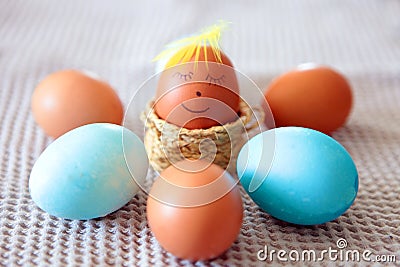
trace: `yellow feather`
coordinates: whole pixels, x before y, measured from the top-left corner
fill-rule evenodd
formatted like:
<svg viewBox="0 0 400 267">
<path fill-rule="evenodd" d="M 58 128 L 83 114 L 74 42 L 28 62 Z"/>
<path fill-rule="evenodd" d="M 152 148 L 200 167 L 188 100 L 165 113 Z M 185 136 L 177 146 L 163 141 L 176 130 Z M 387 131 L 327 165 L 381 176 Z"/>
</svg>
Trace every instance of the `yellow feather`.
<svg viewBox="0 0 400 267">
<path fill-rule="evenodd" d="M 206 63 L 208 61 L 207 52 L 207 44 L 205 40 L 203 45 L 204 57 Z M 206 65 L 207 67 L 207 71 L 208 69 L 208 65 Z"/>
<path fill-rule="evenodd" d="M 200 51 L 201 45 L 198 45 L 196 48 L 195 59 L 196 63 L 198 60 L 200 55 Z"/>
<path fill-rule="evenodd" d="M 206 47 L 210 46 L 212 50 L 215 57 L 219 63 L 222 63 L 221 53 L 220 50 L 219 43 L 221 32 L 227 28 L 229 23 L 225 21 L 220 21 L 216 24 L 202 30 L 200 34 L 183 38 L 173 42 L 167 45 L 165 50 L 163 51 L 154 58 L 153 61 L 156 61 L 169 58 L 168 62 L 165 67 L 166 68 L 174 66 L 178 64 L 188 62 L 194 55 L 194 61 L 196 65 L 199 58 L 201 48 L 203 45 L 205 61 L 207 62 L 207 58 Z M 172 52 L 174 54 L 171 56 Z"/>
</svg>

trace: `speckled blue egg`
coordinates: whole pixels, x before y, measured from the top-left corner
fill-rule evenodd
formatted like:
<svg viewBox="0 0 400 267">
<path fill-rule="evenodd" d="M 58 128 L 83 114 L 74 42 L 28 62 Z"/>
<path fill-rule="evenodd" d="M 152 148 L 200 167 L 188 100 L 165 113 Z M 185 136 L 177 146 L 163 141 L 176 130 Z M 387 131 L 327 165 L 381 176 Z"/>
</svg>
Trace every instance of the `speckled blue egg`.
<svg viewBox="0 0 400 267">
<path fill-rule="evenodd" d="M 40 156 L 34 165 L 29 180 L 29 188 L 32 199 L 40 208 L 52 215 L 69 219 L 89 219 L 104 216 L 124 206 L 139 190 L 138 184 L 142 184 L 147 174 L 148 166 L 148 160 L 143 143 L 136 135 L 127 129 L 117 125 L 105 123 L 97 123 L 83 126 L 66 133 L 50 144 Z"/>
<path fill-rule="evenodd" d="M 358 175 L 356 167 L 351 157 L 345 148 L 332 138 L 320 132 L 306 128 L 294 127 L 282 127 L 263 132 L 251 139 L 244 145 L 239 154 L 237 164 L 237 172 L 243 187 L 258 206 L 274 217 L 287 222 L 302 225 L 310 225 L 321 224 L 333 220 L 345 212 L 352 204 L 356 197 L 358 189 Z"/>
</svg>

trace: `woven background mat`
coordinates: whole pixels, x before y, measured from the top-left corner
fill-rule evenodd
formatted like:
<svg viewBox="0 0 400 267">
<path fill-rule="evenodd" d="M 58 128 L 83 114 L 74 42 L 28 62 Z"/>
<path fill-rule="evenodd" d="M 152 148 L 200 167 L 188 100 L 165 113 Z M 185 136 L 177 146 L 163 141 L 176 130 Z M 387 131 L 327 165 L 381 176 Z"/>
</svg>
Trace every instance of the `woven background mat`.
<svg viewBox="0 0 400 267">
<path fill-rule="evenodd" d="M 373 255 L 397 255 L 397 266 L 400 262 L 400 27 L 400 2 L 395 0 L 373 1 L 236 1 L 146 1 L 45 1 L 0 0 L 0 264 L 10 266 L 23 265 L 60 266 L 93 265 L 154 266 L 207 265 L 264 266 L 270 262 L 257 261 L 257 252 L 267 244 L 269 250 L 298 250 L 313 249 L 317 251 L 335 247 L 338 238 L 345 238 L 348 244 L 347 249 L 370 250 Z M 238 68 L 264 88 L 272 78 L 304 61 L 314 61 L 332 65 L 348 76 L 354 89 L 355 106 L 348 124 L 332 135 L 351 152 L 359 171 L 360 183 L 359 194 L 354 204 L 345 214 L 334 221 L 319 226 L 301 227 L 278 221 L 262 211 L 244 194 L 245 214 L 242 230 L 237 240 L 226 253 L 213 261 L 195 263 L 178 259 L 162 250 L 149 230 L 145 217 L 146 194 L 140 192 L 125 206 L 116 212 L 103 218 L 86 221 L 69 221 L 50 216 L 35 206 L 28 192 L 28 178 L 35 160 L 51 141 L 35 124 L 30 109 L 30 97 L 37 83 L 52 71 L 68 68 L 89 69 L 99 74 L 115 88 L 126 106 L 134 90 L 147 78 L 154 73 L 154 65 L 150 60 L 162 49 L 164 44 L 182 35 L 191 33 L 222 18 L 232 21 L 231 30 L 227 33 L 223 46 Z M 322 265 L 349 264 L 367 265 L 366 262 L 336 262 L 327 259 L 317 263 Z M 310 262 L 289 262 L 288 264 L 311 265 Z M 273 264 L 285 264 L 275 258 Z"/>
</svg>

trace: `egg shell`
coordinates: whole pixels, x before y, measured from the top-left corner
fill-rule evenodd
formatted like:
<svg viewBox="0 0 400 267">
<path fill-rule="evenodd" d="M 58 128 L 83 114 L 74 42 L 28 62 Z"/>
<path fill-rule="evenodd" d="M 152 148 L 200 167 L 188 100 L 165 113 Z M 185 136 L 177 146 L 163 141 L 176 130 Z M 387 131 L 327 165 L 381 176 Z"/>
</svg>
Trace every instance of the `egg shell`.
<svg viewBox="0 0 400 267">
<path fill-rule="evenodd" d="M 352 94 L 350 84 L 343 75 L 329 67 L 321 66 L 309 63 L 301 65 L 296 69 L 283 74 L 271 82 L 266 91 L 265 96 L 274 117 L 276 127 L 291 126 L 297 126 L 311 128 L 328 134 L 344 125 L 350 113 L 352 105 Z"/>
<path fill-rule="evenodd" d="M 240 231 L 243 215 L 243 206 L 239 189 L 235 180 L 219 166 L 201 160 L 193 162 L 182 161 L 170 166 L 162 172 L 151 188 L 147 203 L 147 216 L 149 225 L 154 235 L 163 248 L 180 258 L 195 260 L 202 260 L 214 258 L 226 251 L 236 239 Z"/>
<path fill-rule="evenodd" d="M 30 193 L 33 200 L 40 208 L 54 216 L 70 219 L 89 219 L 104 216 L 124 206 L 139 190 L 138 183 L 142 183 L 146 176 L 148 168 L 148 160 L 143 144 L 137 136 L 127 129 L 117 125 L 104 123 L 86 125 L 75 129 L 58 138 L 44 150 L 34 165 L 30 175 L 29 184 Z"/>
<path fill-rule="evenodd" d="M 98 79 L 91 75 L 75 70 L 62 70 L 54 73 L 48 76 L 39 83 L 32 96 L 32 110 L 35 120 L 49 136 L 56 138 L 73 129 L 86 124 L 104 122 L 108 123 L 121 124 L 123 117 L 123 109 L 121 101 L 116 93 L 110 85 Z"/>
<path fill-rule="evenodd" d="M 298 127 L 283 127 L 270 130 L 259 134 L 247 142 L 239 154 L 237 165 L 237 171 L 243 186 L 255 203 L 272 216 L 287 222 L 303 225 L 310 225 L 321 224 L 333 220 L 345 212 L 352 204 L 356 197 L 358 189 L 358 176 L 356 167 L 352 159 L 344 147 L 330 137 L 320 132 L 310 129 Z"/>
<path fill-rule="evenodd" d="M 160 74 L 160 78 L 158 83 L 154 108 L 157 114 L 160 118 L 178 126 L 190 129 L 204 129 L 234 121 L 238 119 L 239 105 L 240 100 L 239 93 L 239 87 L 235 71 L 229 58 L 221 51 L 221 63 L 215 63 L 218 61 L 211 47 L 207 46 L 205 55 L 203 48 L 199 52 L 198 62 L 194 62 L 195 55 L 188 62 L 171 67 L 166 69 Z"/>
</svg>

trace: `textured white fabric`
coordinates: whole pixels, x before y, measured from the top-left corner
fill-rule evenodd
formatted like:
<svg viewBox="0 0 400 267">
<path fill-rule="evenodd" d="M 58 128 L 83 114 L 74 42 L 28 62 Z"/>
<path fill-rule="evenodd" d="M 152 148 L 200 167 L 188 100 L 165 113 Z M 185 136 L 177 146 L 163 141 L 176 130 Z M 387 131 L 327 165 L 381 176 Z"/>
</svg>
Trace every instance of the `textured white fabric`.
<svg viewBox="0 0 400 267">
<path fill-rule="evenodd" d="M 338 238 L 346 238 L 349 249 L 370 249 L 373 254 L 396 254 L 399 265 L 400 237 L 400 20 L 400 2 L 395 0 L 368 1 L 186 1 L 182 0 L 164 1 L 100 1 L 0 0 L 0 238 L 0 265 L 9 266 L 42 266 L 113 265 L 123 266 L 206 265 L 265 266 L 268 262 L 257 261 L 257 251 L 268 245 L 270 250 L 315 249 L 319 251 L 334 247 Z M 228 252 L 213 261 L 193 263 L 178 259 L 162 250 L 148 229 L 145 212 L 146 194 L 140 193 L 120 210 L 104 218 L 86 221 L 69 221 L 50 216 L 37 208 L 29 196 L 28 177 L 35 160 L 51 141 L 34 122 L 30 109 L 30 97 L 37 83 L 52 71 L 68 68 L 88 69 L 98 74 L 118 91 L 125 106 L 134 90 L 154 72 L 155 64 L 150 60 L 163 49 L 164 44 L 216 22 L 219 18 L 233 22 L 230 29 L 224 36 L 222 46 L 238 68 L 264 89 L 273 77 L 302 63 L 312 61 L 333 66 L 349 77 L 354 90 L 355 106 L 348 124 L 332 135 L 351 152 L 359 171 L 360 179 L 359 194 L 353 206 L 337 220 L 319 226 L 301 227 L 278 221 L 262 211 L 244 194 L 245 216 L 241 234 Z M 326 260 L 318 264 L 335 265 L 333 261 Z M 304 261 L 298 265 L 312 265 Z M 273 264 L 283 264 L 276 259 Z M 363 265 L 367 262 L 353 263 Z"/>
</svg>

